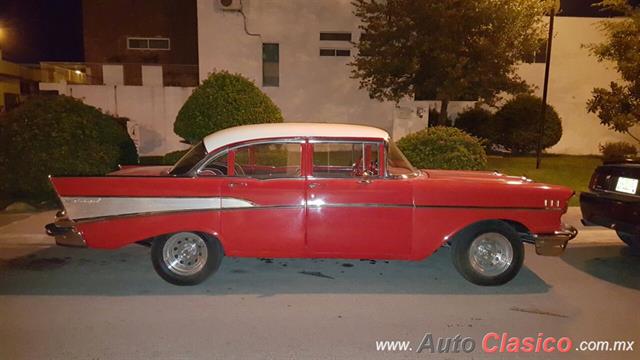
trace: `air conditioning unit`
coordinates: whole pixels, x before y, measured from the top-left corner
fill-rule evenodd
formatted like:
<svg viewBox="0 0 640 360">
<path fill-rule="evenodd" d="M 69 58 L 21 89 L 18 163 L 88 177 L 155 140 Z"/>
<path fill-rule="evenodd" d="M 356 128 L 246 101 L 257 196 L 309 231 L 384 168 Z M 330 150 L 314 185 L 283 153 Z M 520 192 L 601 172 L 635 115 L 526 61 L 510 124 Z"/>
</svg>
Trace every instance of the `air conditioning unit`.
<svg viewBox="0 0 640 360">
<path fill-rule="evenodd" d="M 215 0 L 216 3 L 218 8 L 224 11 L 238 11 L 242 10 L 242 1 L 240 0 Z"/>
</svg>

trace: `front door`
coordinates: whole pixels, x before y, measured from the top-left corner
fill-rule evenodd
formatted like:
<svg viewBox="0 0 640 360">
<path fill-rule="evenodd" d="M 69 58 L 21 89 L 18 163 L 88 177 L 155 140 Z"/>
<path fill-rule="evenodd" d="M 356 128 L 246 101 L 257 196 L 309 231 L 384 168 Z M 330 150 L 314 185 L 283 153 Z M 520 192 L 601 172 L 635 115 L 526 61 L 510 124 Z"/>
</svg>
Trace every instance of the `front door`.
<svg viewBox="0 0 640 360">
<path fill-rule="evenodd" d="M 305 182 L 302 176 L 302 142 L 292 140 L 255 143 L 242 146 L 229 150 L 226 161 L 228 181 L 221 189 L 222 201 L 221 224 L 221 235 L 225 244 L 225 251 L 230 255 L 257 257 L 299 257 L 304 255 L 305 223 Z"/>
<path fill-rule="evenodd" d="M 384 148 L 380 142 L 352 141 L 324 141 L 312 143 L 312 164 L 311 175 L 307 182 L 307 247 L 312 256 L 320 256 L 354 258 L 406 258 L 410 250 L 413 217 L 412 186 L 409 179 L 390 179 L 382 176 L 379 164 L 383 163 Z"/>
</svg>

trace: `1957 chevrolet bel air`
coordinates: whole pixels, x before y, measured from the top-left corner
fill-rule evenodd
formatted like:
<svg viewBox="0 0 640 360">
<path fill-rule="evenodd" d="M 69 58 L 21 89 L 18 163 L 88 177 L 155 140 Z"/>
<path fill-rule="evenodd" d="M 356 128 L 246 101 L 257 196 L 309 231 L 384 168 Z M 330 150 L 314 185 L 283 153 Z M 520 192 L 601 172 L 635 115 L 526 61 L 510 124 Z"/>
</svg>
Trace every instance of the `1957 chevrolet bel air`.
<svg viewBox="0 0 640 360">
<path fill-rule="evenodd" d="M 224 256 L 276 258 L 334 258 L 422 260 L 443 246 L 450 245 L 454 266 L 467 280 L 480 285 L 497 285 L 506 283 L 518 273 L 524 261 L 523 243 L 532 243 L 540 255 L 559 255 L 576 235 L 576 229 L 562 225 L 561 220 L 573 191 L 565 187 L 536 183 L 528 179 L 489 172 L 418 170 L 411 165 L 383 130 L 356 125 L 284 123 L 242 126 L 219 131 L 204 138 L 172 167 L 128 167 L 101 177 L 52 177 L 51 181 L 64 207 L 55 222 L 45 227 L 59 245 L 114 249 L 134 243 L 150 245 L 152 265 L 162 278 L 176 285 L 193 285 L 201 282 L 218 269 Z"/>
</svg>

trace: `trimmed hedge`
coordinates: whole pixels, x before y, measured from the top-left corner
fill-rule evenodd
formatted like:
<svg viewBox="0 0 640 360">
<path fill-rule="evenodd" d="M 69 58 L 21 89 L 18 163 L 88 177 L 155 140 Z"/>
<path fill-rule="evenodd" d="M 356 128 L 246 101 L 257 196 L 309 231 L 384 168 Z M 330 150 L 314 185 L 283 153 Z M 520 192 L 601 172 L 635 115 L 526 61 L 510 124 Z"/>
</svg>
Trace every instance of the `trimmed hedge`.
<svg viewBox="0 0 640 360">
<path fill-rule="evenodd" d="M 480 170 L 485 169 L 487 162 L 487 157 L 479 139 L 466 133 L 459 129 L 451 127 L 436 126 L 406 136 L 399 140 L 397 144 L 410 161 L 416 168 L 435 169 L 468 170 Z"/>
<path fill-rule="evenodd" d="M 60 176 L 81 175 L 102 175 L 117 168 L 117 164 L 135 164 L 138 160 L 136 148 L 121 121 L 75 99 L 65 96 L 36 96 L 5 115 L 0 124 L 0 183 L 2 187 L 0 191 L 15 197 L 23 197 L 35 200 L 47 200 L 54 196 L 48 180 L 48 175 Z"/>
<path fill-rule="evenodd" d="M 478 107 L 474 107 L 465 110 L 459 114 L 455 121 L 455 127 L 460 129 L 471 135 L 483 139 L 487 139 L 486 143 L 491 143 L 496 136 L 495 124 L 493 120 L 493 114 L 488 110 Z"/>
<path fill-rule="evenodd" d="M 193 145 L 211 133 L 227 128 L 240 125 L 281 122 L 283 121 L 282 115 L 279 109 L 266 94 L 261 91 L 254 83 L 241 75 L 223 71 L 212 73 L 191 95 L 180 110 L 174 125 L 174 132 Z"/>
<path fill-rule="evenodd" d="M 519 95 L 505 104 L 494 116 L 497 131 L 495 141 L 513 153 L 518 154 L 529 153 L 536 150 L 537 146 L 540 118 L 540 112 L 542 105 L 542 100 L 538 97 L 527 95 Z M 553 107 L 547 105 L 544 133 L 542 143 L 542 149 L 548 148 L 558 143 L 562 135 L 562 124 L 559 116 Z"/>
<path fill-rule="evenodd" d="M 599 149 L 603 156 L 603 162 L 622 162 L 628 159 L 636 157 L 638 151 L 636 147 L 632 144 L 622 141 L 617 142 L 608 142 L 604 144 L 599 145 Z"/>
</svg>

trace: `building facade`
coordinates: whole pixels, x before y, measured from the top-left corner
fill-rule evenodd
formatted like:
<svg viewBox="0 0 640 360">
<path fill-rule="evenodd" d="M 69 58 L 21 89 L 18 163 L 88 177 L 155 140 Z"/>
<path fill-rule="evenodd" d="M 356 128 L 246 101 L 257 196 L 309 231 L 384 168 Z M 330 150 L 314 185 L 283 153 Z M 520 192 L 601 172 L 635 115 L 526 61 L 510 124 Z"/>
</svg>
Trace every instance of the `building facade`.
<svg viewBox="0 0 640 360">
<path fill-rule="evenodd" d="M 437 102 L 405 100 L 399 104 L 371 100 L 365 90 L 359 89 L 357 80 L 350 79 L 350 62 L 355 50 L 354 43 L 359 40 L 358 19 L 353 15 L 351 0 L 296 1 L 280 0 L 197 0 L 199 70 L 201 80 L 214 69 L 222 69 L 243 74 L 253 80 L 280 106 L 287 121 L 335 122 L 373 125 L 388 130 L 397 138 L 426 126 L 426 108 L 438 106 Z M 562 139 L 550 152 L 573 154 L 596 154 L 600 143 L 628 138 L 601 127 L 596 116 L 586 112 L 586 102 L 594 87 L 605 86 L 618 77 L 612 64 L 597 62 L 582 45 L 604 40 L 597 23 L 606 20 L 595 18 L 561 17 L 556 19 L 548 102 L 557 109 L 562 119 L 564 131 Z M 520 66 L 519 75 L 536 87 L 536 94 L 541 95 L 545 63 L 534 63 Z M 459 102 L 449 105 L 454 115 L 471 103 Z"/>
</svg>

